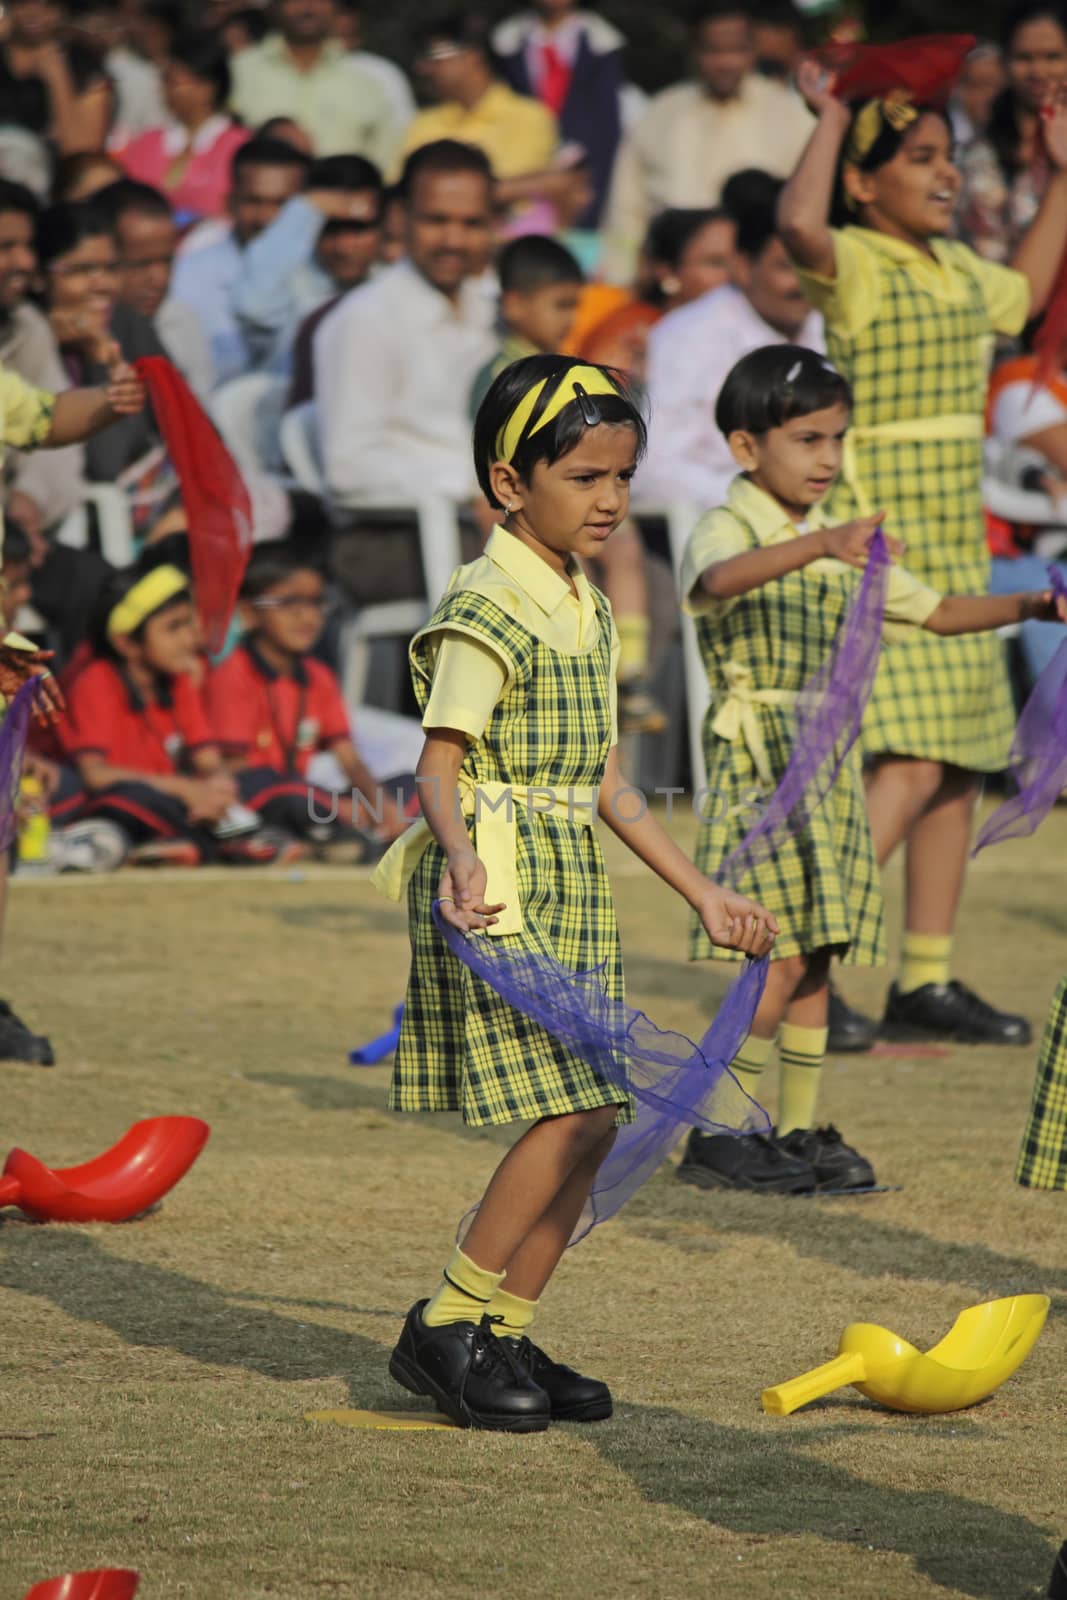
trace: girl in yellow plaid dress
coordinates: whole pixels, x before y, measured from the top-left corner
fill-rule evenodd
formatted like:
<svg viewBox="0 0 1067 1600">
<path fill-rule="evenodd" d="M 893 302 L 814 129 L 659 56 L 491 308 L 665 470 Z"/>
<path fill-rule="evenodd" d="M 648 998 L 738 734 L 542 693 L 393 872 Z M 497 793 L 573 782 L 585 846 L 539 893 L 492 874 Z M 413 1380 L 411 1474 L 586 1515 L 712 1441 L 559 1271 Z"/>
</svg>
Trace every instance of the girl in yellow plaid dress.
<svg viewBox="0 0 1067 1600">
<path fill-rule="evenodd" d="M 855 411 L 840 484 L 828 507 L 835 521 L 882 511 L 888 531 L 904 542 L 909 569 L 938 592 L 984 592 L 990 584 L 981 493 L 983 409 L 994 334 L 1015 334 L 1047 302 L 1067 240 L 1067 109 L 1058 101 L 1042 120 L 1052 175 L 1042 205 L 1010 268 L 985 262 L 963 244 L 946 239 L 960 185 L 946 115 L 893 94 L 851 109 L 834 98 L 832 78 L 808 61 L 798 80 L 819 123 L 780 201 L 779 227 L 813 301 L 826 317 L 828 352 L 853 386 Z M 992 637 L 937 641 L 920 636 L 883 656 L 863 736 L 870 767 L 867 800 L 875 851 L 880 864 L 905 840 L 907 897 L 902 969 L 889 994 L 882 1029 L 890 1037 L 1023 1044 L 1031 1037 L 1026 1019 L 999 1012 L 949 975 L 952 934 L 964 879 L 979 774 L 1006 767 L 1014 719 L 1002 645 Z M 835 203 L 848 226 L 829 226 Z M 863 1023 L 844 1008 L 842 1023 Z"/>
<path fill-rule="evenodd" d="M 700 873 L 635 798 L 619 771 L 615 738 L 615 633 L 606 599 L 589 586 L 576 558 L 592 559 L 627 515 L 630 482 L 645 435 L 641 415 L 614 375 L 568 358 L 541 354 L 514 363 L 498 376 L 480 407 L 473 437 L 478 477 L 489 502 L 504 513 L 479 560 L 457 571 L 430 622 L 412 643 L 412 666 L 427 737 L 417 773 L 424 819 L 398 841 L 375 872 L 377 886 L 395 897 L 407 890 L 413 963 L 394 1074 L 392 1105 L 405 1111 L 459 1109 L 472 1124 L 532 1121 L 501 1162 L 435 1294 L 412 1307 L 389 1365 L 394 1378 L 416 1393 L 429 1395 L 462 1427 L 538 1432 L 554 1420 L 593 1421 L 612 1412 L 607 1386 L 548 1359 L 526 1336 L 539 1297 L 572 1234 L 628 1105 L 620 1087 L 512 1007 L 450 952 L 433 924 L 433 901 L 453 928 L 501 939 L 505 947 L 545 955 L 573 971 L 601 967 L 609 995 L 620 999 L 622 975 L 613 905 L 593 824 L 596 812 L 630 849 L 689 902 L 712 940 L 755 955 L 769 950 L 777 924 L 750 900 L 724 890 Z"/>
</svg>

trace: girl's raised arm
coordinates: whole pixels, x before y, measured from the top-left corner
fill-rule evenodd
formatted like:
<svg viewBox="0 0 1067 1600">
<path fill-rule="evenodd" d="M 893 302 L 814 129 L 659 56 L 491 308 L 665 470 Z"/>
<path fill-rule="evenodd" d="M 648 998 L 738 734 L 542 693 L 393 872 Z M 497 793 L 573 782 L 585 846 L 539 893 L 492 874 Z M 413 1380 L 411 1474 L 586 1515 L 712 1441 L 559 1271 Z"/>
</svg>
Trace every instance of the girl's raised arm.
<svg viewBox="0 0 1067 1600">
<path fill-rule="evenodd" d="M 848 108 L 833 95 L 833 77 L 811 60 L 802 62 L 796 74 L 797 88 L 819 120 L 794 172 L 782 192 L 778 206 L 778 231 L 789 253 L 800 266 L 823 277 L 833 278 L 835 270 L 833 235 L 829 224 L 838 159 L 851 120 Z"/>
</svg>

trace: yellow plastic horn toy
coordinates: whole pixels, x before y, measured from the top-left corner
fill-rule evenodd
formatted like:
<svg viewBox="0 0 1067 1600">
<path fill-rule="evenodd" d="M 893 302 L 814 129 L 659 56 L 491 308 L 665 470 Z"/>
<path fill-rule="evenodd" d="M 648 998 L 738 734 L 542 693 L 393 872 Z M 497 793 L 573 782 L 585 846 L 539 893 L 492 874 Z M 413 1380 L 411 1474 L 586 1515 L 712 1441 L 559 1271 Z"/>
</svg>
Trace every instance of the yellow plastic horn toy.
<svg viewBox="0 0 1067 1600">
<path fill-rule="evenodd" d="M 842 1334 L 836 1358 L 795 1379 L 762 1391 L 763 1411 L 781 1417 L 848 1384 L 885 1407 L 903 1412 L 938 1413 L 968 1408 L 989 1396 L 1016 1371 L 1033 1347 L 1046 1320 L 1050 1302 L 1046 1295 L 1026 1294 L 986 1302 L 962 1311 L 946 1336 L 925 1355 L 884 1327 L 863 1323 L 850 1324 Z"/>
</svg>

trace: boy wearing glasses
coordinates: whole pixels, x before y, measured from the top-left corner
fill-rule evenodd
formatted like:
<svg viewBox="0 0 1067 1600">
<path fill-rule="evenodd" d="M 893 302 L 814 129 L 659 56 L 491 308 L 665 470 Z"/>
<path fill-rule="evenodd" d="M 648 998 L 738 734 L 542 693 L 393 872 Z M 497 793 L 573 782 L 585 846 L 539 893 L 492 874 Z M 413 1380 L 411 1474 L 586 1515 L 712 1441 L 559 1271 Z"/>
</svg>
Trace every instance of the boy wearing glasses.
<svg viewBox="0 0 1067 1600">
<path fill-rule="evenodd" d="M 352 743 L 349 714 L 337 679 L 329 667 L 311 655 L 325 622 L 326 592 L 323 574 L 289 546 L 271 543 L 260 547 L 252 555 L 242 586 L 240 612 L 244 632 L 240 644 L 209 676 L 206 698 L 209 722 L 237 783 L 241 800 L 260 814 L 265 822 L 309 843 L 319 857 L 335 862 L 370 862 L 407 824 L 392 795 L 382 792 Z M 313 754 L 329 749 L 351 787 L 351 795 L 338 796 L 312 786 L 306 777 Z"/>
</svg>

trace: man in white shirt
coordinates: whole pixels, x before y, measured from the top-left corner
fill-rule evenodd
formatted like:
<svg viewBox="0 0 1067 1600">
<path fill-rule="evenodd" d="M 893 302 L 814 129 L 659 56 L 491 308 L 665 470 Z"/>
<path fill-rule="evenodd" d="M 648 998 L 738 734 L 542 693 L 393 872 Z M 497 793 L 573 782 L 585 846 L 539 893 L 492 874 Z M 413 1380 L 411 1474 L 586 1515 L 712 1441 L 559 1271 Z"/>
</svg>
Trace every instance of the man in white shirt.
<svg viewBox="0 0 1067 1600">
<path fill-rule="evenodd" d="M 171 285 L 172 299 L 194 309 L 207 336 L 216 383 L 221 384 L 250 370 L 253 361 L 234 309 L 233 296 L 243 273 L 245 247 L 271 224 L 287 201 L 301 188 L 311 160 L 302 152 L 278 139 L 254 138 L 238 149 L 232 164 L 232 183 L 229 203 L 231 223 L 208 222 L 193 230 L 179 249 Z"/>
<path fill-rule="evenodd" d="M 666 207 L 701 208 L 718 205 L 726 179 L 743 167 L 758 167 L 784 178 L 792 172 L 814 124 L 800 97 L 791 89 L 756 74 L 753 28 L 749 12 L 738 0 L 717 0 L 704 8 L 696 24 L 693 62 L 696 78 L 658 93 L 618 150 L 605 217 L 606 249 L 603 272 L 612 282 L 631 283 L 639 251 L 652 218 Z"/>
<path fill-rule="evenodd" d="M 651 418 L 648 450 L 634 481 L 634 503 L 645 506 L 687 502 L 703 510 L 722 504 L 737 467 L 714 419 L 715 402 L 726 376 L 739 359 L 757 348 L 776 343 L 793 343 L 824 350 L 822 319 L 806 301 L 800 281 L 776 232 L 775 208 L 782 183 L 763 172 L 738 173 L 727 186 L 723 199 L 737 226 L 733 283 L 708 292 L 667 315 L 650 332 L 647 360 L 647 382 Z"/>
<path fill-rule="evenodd" d="M 330 496 L 343 504 L 410 503 L 417 493 L 441 495 L 461 503 L 476 494 L 466 402 L 474 377 L 495 350 L 495 298 L 487 288 L 485 274 L 490 250 L 492 175 L 487 158 L 473 147 L 442 139 L 422 147 L 409 156 L 401 182 L 405 205 L 406 257 L 348 295 L 321 322 L 314 339 L 315 396 L 321 454 Z"/>
</svg>

